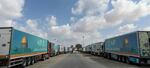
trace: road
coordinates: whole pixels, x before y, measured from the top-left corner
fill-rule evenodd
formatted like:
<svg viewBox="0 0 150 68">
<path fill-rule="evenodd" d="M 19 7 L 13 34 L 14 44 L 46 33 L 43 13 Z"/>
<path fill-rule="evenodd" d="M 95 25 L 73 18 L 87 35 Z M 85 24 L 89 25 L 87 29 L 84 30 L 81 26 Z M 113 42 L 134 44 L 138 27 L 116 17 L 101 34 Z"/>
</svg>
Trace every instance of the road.
<svg viewBox="0 0 150 68">
<path fill-rule="evenodd" d="M 150 66 L 140 66 L 128 64 L 119 62 L 106 59 L 102 57 L 93 56 L 88 54 L 86 54 L 76 53 L 78 52 L 71 54 L 65 54 L 54 57 L 51 58 L 45 61 L 36 63 L 36 64 L 28 66 L 27 68 L 150 68 Z"/>
</svg>

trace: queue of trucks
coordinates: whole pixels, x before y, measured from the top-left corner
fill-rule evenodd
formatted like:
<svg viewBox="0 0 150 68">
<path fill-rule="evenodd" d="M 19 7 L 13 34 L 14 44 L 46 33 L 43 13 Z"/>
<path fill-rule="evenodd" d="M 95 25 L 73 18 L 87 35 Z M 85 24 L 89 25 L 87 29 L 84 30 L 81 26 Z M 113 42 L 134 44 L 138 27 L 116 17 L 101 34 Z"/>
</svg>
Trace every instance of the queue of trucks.
<svg viewBox="0 0 150 68">
<path fill-rule="evenodd" d="M 141 64 L 150 64 L 150 31 L 138 31 L 134 32 L 111 38 L 106 39 L 104 42 L 101 42 L 88 45 L 82 48 L 82 52 L 94 55 L 96 55 L 106 58 L 119 61 L 122 62 L 128 63 Z"/>
<path fill-rule="evenodd" d="M 55 56 L 61 54 L 67 53 L 69 49 L 69 47 L 65 47 L 58 44 L 53 43 L 49 41 L 46 39 L 41 38 L 37 36 L 35 36 L 31 34 L 23 32 L 13 28 L 14 27 L 1 27 L 0 30 L 0 68 L 3 67 L 9 68 L 11 67 L 18 66 L 25 67 L 29 65 L 33 64 L 39 61 L 48 59 L 50 57 Z"/>
<path fill-rule="evenodd" d="M 10 67 L 19 66 L 25 67 L 29 65 L 33 64 L 39 61 L 48 59 L 48 58 L 61 54 L 68 53 L 69 51 L 72 52 L 73 50 L 73 49 L 51 42 L 46 39 L 41 38 L 28 33 L 23 32 L 13 28 L 14 27 L 1 27 L 0 30 L 0 68 L 1 66 L 5 67 L 10 68 Z M 107 39 L 103 42 L 94 43 L 86 46 L 81 49 L 82 51 L 82 52 L 94 55 L 101 56 L 105 58 L 111 59 L 127 63 L 144 64 L 150 64 L 150 31 L 138 31 L 134 32 L 122 35 Z"/>
</svg>

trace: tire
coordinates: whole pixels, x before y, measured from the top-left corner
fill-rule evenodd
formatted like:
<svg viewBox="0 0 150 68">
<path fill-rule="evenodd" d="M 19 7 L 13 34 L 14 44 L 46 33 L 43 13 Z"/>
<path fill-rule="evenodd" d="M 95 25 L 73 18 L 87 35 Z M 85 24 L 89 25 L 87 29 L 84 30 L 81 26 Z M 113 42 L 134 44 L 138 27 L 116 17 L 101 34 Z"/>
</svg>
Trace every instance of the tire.
<svg viewBox="0 0 150 68">
<path fill-rule="evenodd" d="M 22 67 L 25 68 L 27 65 L 27 60 L 25 58 L 23 61 Z"/>
<path fill-rule="evenodd" d="M 129 64 L 131 63 L 129 59 L 129 58 L 126 57 L 126 63 Z"/>
<path fill-rule="evenodd" d="M 28 58 L 27 63 L 28 66 L 31 65 L 31 58 Z"/>
<path fill-rule="evenodd" d="M 33 59 L 32 57 L 31 65 L 35 63 L 34 57 Z"/>
<path fill-rule="evenodd" d="M 42 60 L 42 61 L 46 60 L 46 58 L 44 54 Z"/>
</svg>

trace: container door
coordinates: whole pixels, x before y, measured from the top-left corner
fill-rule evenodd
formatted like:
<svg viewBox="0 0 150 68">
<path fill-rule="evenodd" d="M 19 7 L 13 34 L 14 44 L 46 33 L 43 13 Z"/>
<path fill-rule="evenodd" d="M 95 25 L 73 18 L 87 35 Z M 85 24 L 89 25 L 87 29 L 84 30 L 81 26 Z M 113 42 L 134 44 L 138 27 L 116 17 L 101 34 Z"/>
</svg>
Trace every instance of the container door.
<svg viewBox="0 0 150 68">
<path fill-rule="evenodd" d="M 10 41 L 11 37 L 11 29 L 0 29 L 0 56 L 7 55 L 9 54 Z"/>
<path fill-rule="evenodd" d="M 140 47 L 141 56 L 144 57 L 150 57 L 150 32 L 139 32 L 139 35 Z"/>
</svg>

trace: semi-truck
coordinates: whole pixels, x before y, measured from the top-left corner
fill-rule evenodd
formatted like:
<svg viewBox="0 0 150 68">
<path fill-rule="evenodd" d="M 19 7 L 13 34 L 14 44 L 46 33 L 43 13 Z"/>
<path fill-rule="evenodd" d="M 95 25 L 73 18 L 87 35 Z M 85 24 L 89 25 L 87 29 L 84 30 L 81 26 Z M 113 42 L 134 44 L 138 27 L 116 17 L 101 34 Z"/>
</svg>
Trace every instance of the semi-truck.
<svg viewBox="0 0 150 68">
<path fill-rule="evenodd" d="M 150 64 L 150 31 L 138 31 L 134 32 L 123 35 L 111 38 L 105 40 L 104 51 L 104 57 L 111 59 L 113 59 L 124 62 L 129 63 L 144 64 Z"/>
<path fill-rule="evenodd" d="M 103 47 L 101 46 L 103 46 L 103 42 L 100 42 L 92 44 L 92 54 L 94 55 L 101 56 L 103 52 L 101 51 L 103 51 Z"/>
<path fill-rule="evenodd" d="M 14 27 L 0 27 L 0 67 L 2 66 L 9 67 L 7 68 L 15 66 L 20 65 L 24 67 L 28 65 L 33 64 L 36 62 L 41 61 L 39 60 L 44 60 L 49 57 L 50 50 L 47 49 L 49 49 L 48 46 L 48 40 L 44 39 L 34 35 L 27 33 L 23 32 L 13 28 Z"/>
<path fill-rule="evenodd" d="M 58 53 L 63 54 L 65 54 L 66 50 L 66 47 L 62 45 L 60 45 L 60 52 Z"/>
<path fill-rule="evenodd" d="M 50 45 L 51 49 L 51 53 L 50 55 L 51 57 L 55 56 L 55 44 L 54 43 L 50 43 L 51 47 Z"/>
<path fill-rule="evenodd" d="M 91 54 L 92 50 L 92 49 L 91 45 L 87 45 L 85 48 L 85 52 L 89 54 Z"/>
<path fill-rule="evenodd" d="M 57 55 L 59 55 L 60 49 L 60 45 L 58 44 L 54 44 L 54 50 L 55 54 L 54 52 L 55 57 Z"/>
<path fill-rule="evenodd" d="M 87 45 L 85 48 L 85 52 L 91 54 L 92 52 L 96 52 L 100 53 L 102 57 L 110 59 L 119 61 L 127 63 L 142 64 L 150 64 L 150 31 L 137 31 L 129 33 L 122 35 L 118 36 L 106 39 L 105 38 L 104 44 L 103 42 L 99 48 L 99 46 L 95 47 L 97 46 L 93 45 L 98 43 L 95 43 L 91 45 Z M 100 51 L 97 50 L 101 49 L 100 50 Z"/>
</svg>

